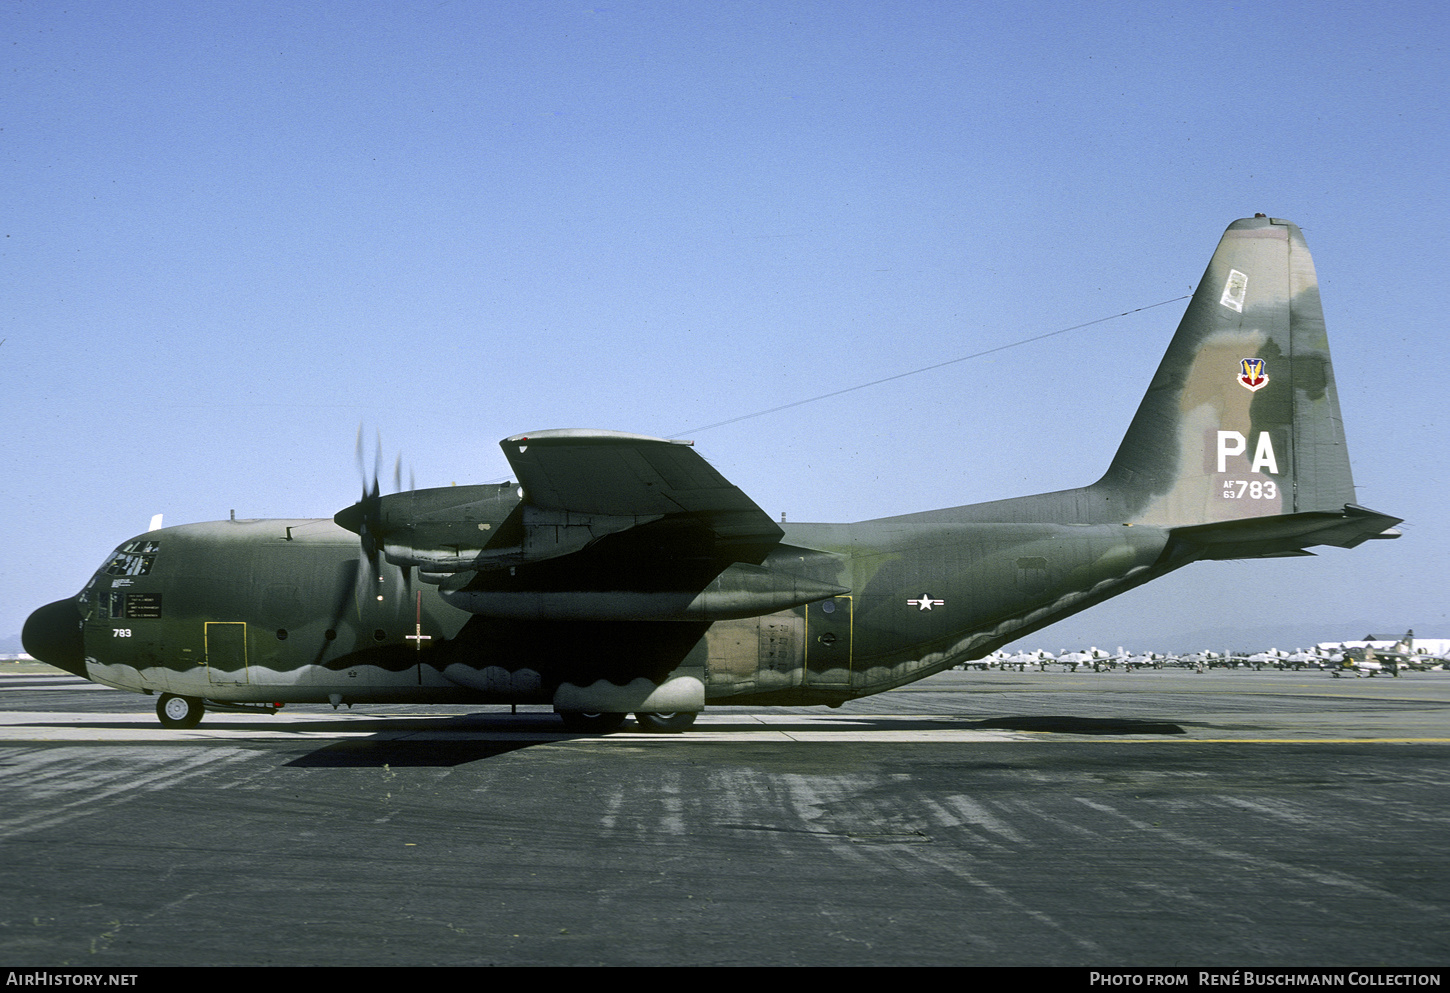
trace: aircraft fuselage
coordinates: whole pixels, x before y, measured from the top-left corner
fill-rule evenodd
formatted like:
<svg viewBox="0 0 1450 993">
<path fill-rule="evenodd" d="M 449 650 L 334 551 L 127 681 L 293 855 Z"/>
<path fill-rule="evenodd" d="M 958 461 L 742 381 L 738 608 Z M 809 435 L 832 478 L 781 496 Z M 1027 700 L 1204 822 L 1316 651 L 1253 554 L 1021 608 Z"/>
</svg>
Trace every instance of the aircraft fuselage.
<svg viewBox="0 0 1450 993">
<path fill-rule="evenodd" d="M 476 614 L 448 603 L 438 589 L 381 560 L 375 566 L 360 554 L 356 535 L 325 520 L 225 521 L 168 528 L 125 542 L 76 598 L 51 605 L 48 624 L 78 626 L 82 637 L 70 652 L 48 654 L 89 679 L 127 690 L 253 703 L 462 702 L 551 703 L 563 683 L 586 687 L 603 678 L 626 684 L 646 666 L 655 680 L 686 673 L 703 682 L 707 700 L 793 704 L 832 703 L 889 689 L 986 654 L 1024 633 L 1165 571 L 1159 563 L 1168 535 L 1158 528 L 1091 525 L 908 522 L 890 519 L 851 525 L 798 523 L 760 565 L 765 572 L 851 591 L 771 613 L 709 621 L 595 617 L 534 619 Z M 555 606 L 591 593 L 563 590 L 549 593 Z"/>
</svg>

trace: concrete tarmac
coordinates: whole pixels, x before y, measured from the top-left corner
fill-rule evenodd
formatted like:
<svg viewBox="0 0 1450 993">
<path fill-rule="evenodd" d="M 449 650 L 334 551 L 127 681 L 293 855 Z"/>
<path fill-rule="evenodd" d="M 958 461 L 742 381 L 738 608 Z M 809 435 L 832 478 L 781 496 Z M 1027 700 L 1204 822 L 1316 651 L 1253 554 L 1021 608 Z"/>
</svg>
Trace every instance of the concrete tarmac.
<svg viewBox="0 0 1450 993">
<path fill-rule="evenodd" d="M 0 665 L 0 960 L 6 966 L 308 965 L 669 965 L 1426 966 L 1450 965 L 1450 672 L 1333 680 L 1326 672 L 949 673 L 835 710 L 713 708 L 685 735 L 568 736 L 548 710 L 437 707 L 291 708 L 274 717 L 211 714 L 193 731 L 162 730 L 148 698 L 104 689 L 41 666 Z"/>
</svg>

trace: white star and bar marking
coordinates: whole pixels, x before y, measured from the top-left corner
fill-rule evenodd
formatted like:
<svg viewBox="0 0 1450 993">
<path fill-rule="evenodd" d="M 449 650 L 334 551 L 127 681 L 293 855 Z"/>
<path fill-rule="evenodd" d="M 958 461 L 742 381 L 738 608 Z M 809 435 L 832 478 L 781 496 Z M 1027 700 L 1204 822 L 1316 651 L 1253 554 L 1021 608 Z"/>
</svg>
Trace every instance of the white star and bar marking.
<svg viewBox="0 0 1450 993">
<path fill-rule="evenodd" d="M 944 600 L 938 599 L 932 599 L 929 595 L 924 593 L 919 599 L 910 599 L 907 601 L 908 605 L 917 606 L 920 611 L 929 611 L 935 606 L 939 606 L 944 605 Z"/>
</svg>

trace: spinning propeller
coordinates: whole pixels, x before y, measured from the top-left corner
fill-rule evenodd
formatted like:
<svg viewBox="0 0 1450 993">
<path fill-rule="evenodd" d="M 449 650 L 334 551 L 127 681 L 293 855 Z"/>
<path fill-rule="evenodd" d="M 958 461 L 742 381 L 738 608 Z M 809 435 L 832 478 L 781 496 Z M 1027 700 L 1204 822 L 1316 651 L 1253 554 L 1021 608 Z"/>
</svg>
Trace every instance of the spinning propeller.
<svg viewBox="0 0 1450 993">
<path fill-rule="evenodd" d="M 363 561 L 366 565 L 366 578 L 374 582 L 380 578 L 378 557 L 382 546 L 380 539 L 386 523 L 379 477 L 383 454 L 380 433 L 377 437 L 370 482 L 363 447 L 363 427 L 359 425 L 356 443 L 356 460 L 362 483 L 362 496 L 357 503 L 337 513 L 333 518 L 338 525 L 359 535 Z M 403 493 L 401 458 L 400 453 L 395 462 L 393 477 L 393 493 Z M 411 589 L 412 566 L 406 565 L 402 567 L 405 590 Z M 410 466 L 408 490 L 415 489 L 413 473 Z"/>
</svg>

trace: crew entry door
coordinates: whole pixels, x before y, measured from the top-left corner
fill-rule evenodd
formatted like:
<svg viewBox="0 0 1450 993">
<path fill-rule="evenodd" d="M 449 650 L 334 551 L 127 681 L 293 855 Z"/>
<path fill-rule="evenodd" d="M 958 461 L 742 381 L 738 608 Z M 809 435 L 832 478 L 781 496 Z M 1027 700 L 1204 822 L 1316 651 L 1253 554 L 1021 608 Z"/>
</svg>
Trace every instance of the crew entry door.
<svg viewBox="0 0 1450 993">
<path fill-rule="evenodd" d="M 247 684 L 249 680 L 247 660 L 247 626 L 245 622 L 205 622 L 205 648 L 208 679 L 212 684 L 235 685 Z"/>
</svg>

